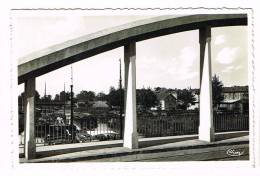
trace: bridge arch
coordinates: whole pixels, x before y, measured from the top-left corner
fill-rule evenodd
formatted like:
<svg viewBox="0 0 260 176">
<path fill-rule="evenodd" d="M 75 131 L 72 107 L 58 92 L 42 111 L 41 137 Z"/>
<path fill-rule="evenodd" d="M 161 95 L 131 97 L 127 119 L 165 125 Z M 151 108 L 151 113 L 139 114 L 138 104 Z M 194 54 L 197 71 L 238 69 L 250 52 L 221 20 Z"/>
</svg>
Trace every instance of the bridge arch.
<svg viewBox="0 0 260 176">
<path fill-rule="evenodd" d="M 128 44 L 132 42 L 136 42 L 152 38 L 170 34 L 202 28 L 206 26 L 215 27 L 228 26 L 247 25 L 247 14 L 218 14 L 210 15 L 200 14 L 201 15 L 178 16 L 180 17 L 172 16 L 164 16 L 148 19 L 138 21 L 115 27 L 90 34 L 71 40 L 58 44 L 30 54 L 19 59 L 18 64 L 18 83 L 20 84 L 31 78 L 37 77 L 62 67 L 87 58 Z"/>
</svg>

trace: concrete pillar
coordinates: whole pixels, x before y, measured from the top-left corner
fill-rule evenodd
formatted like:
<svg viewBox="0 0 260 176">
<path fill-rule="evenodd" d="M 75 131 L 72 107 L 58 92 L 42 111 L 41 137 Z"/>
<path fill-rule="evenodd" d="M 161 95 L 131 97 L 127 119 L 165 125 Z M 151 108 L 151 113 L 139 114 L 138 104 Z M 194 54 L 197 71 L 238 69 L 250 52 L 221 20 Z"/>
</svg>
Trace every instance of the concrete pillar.
<svg viewBox="0 0 260 176">
<path fill-rule="evenodd" d="M 25 158 L 27 159 L 31 159 L 35 158 L 36 153 L 35 134 L 35 124 L 34 120 L 35 114 L 35 78 L 34 78 L 27 80 L 25 83 L 25 102 L 24 113 L 25 117 L 24 138 L 24 150 Z"/>
<path fill-rule="evenodd" d="M 199 139 L 205 141 L 210 142 L 214 141 L 214 135 L 213 116 L 212 95 L 212 85 L 211 78 L 212 80 L 211 65 L 211 28 L 209 27 L 204 27 L 199 30 L 200 54 L 200 118 L 199 135 Z"/>
<path fill-rule="evenodd" d="M 134 149 L 138 148 L 138 137 L 137 130 L 136 109 L 136 43 L 130 43 L 124 47 L 124 54 L 125 74 L 125 122 L 124 135 L 124 139 L 123 146 L 132 149 Z"/>
</svg>

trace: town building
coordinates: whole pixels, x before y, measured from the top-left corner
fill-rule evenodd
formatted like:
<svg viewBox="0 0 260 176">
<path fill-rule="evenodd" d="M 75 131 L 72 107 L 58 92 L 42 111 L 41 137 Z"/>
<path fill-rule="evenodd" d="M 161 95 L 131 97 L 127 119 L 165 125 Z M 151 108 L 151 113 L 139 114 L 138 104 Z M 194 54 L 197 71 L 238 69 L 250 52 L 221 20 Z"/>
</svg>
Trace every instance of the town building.
<svg viewBox="0 0 260 176">
<path fill-rule="evenodd" d="M 191 89 L 192 93 L 195 98 L 195 101 L 191 104 L 190 105 L 187 109 L 188 110 L 198 110 L 199 108 L 199 89 Z"/>
<path fill-rule="evenodd" d="M 242 113 L 248 113 L 249 105 L 248 90 L 248 86 L 233 86 L 231 87 L 223 87 L 222 92 L 224 99 L 219 105 L 216 110 L 219 111 L 230 111 Z M 188 110 L 192 110 L 199 109 L 199 89 L 192 89 L 192 92 L 196 100 L 192 103 L 194 104 L 188 107 Z"/>
<path fill-rule="evenodd" d="M 243 113 L 248 113 L 249 107 L 248 87 L 249 86 L 234 86 L 232 87 L 223 87 L 222 93 L 224 98 L 224 99 L 221 103 L 218 108 L 218 110 L 223 111 L 231 111 Z"/>
<path fill-rule="evenodd" d="M 155 108 L 156 109 L 160 108 L 162 110 L 176 110 L 177 108 L 178 103 L 177 98 L 177 91 L 164 89 L 160 89 L 162 90 L 156 92 L 156 95 L 159 102 L 159 107 Z"/>
</svg>

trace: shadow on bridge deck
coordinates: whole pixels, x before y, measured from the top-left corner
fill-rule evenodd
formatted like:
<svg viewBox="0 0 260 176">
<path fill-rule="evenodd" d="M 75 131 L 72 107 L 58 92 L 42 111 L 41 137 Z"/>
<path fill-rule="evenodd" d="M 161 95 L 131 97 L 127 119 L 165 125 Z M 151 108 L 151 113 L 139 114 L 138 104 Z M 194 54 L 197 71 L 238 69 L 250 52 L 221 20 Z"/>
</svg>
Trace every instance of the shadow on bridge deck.
<svg viewBox="0 0 260 176">
<path fill-rule="evenodd" d="M 139 149 L 135 149 L 131 150 L 123 147 L 122 140 L 108 141 L 96 142 L 84 143 L 70 144 L 47 146 L 37 146 L 37 159 L 29 160 L 24 160 L 23 148 L 21 145 L 19 154 L 20 158 L 20 163 L 35 162 L 64 162 L 87 161 L 130 161 L 134 161 L 134 157 L 136 159 L 138 155 L 161 153 L 170 152 L 177 152 L 189 150 L 198 149 L 201 151 L 210 151 L 209 148 L 214 148 L 218 147 L 219 152 L 223 147 L 225 151 L 227 146 L 231 146 L 242 145 L 248 148 L 249 138 L 249 131 L 243 131 L 241 132 L 229 132 L 219 133 L 215 134 L 216 141 L 211 143 L 198 140 L 198 135 L 193 135 L 173 136 L 165 137 L 143 138 L 139 139 Z M 110 158 L 119 158 L 114 160 Z M 249 153 L 247 150 L 247 158 Z M 129 158 L 127 160 L 123 158 Z M 209 158 L 206 159 L 210 160 Z"/>
</svg>

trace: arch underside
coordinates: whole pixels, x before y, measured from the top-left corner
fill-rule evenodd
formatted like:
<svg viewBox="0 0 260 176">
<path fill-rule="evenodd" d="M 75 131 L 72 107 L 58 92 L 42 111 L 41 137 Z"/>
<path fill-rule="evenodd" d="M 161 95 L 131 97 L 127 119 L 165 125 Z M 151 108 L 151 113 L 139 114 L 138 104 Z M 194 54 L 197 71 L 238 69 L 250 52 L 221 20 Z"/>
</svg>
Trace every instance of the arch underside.
<svg viewBox="0 0 260 176">
<path fill-rule="evenodd" d="M 164 16 L 148 19 L 147 19 L 108 29 L 74 39 L 45 49 L 31 54 L 23 58 L 19 59 L 18 72 L 18 84 L 20 84 L 31 78 L 37 77 L 65 66 L 82 60 L 95 55 L 129 44 L 131 42 L 136 42 L 145 40 L 165 35 L 186 31 L 198 29 L 208 26 L 213 27 L 234 26 L 247 25 L 247 14 L 201 14 L 199 15 L 194 15 L 175 17 L 177 16 Z"/>
</svg>

